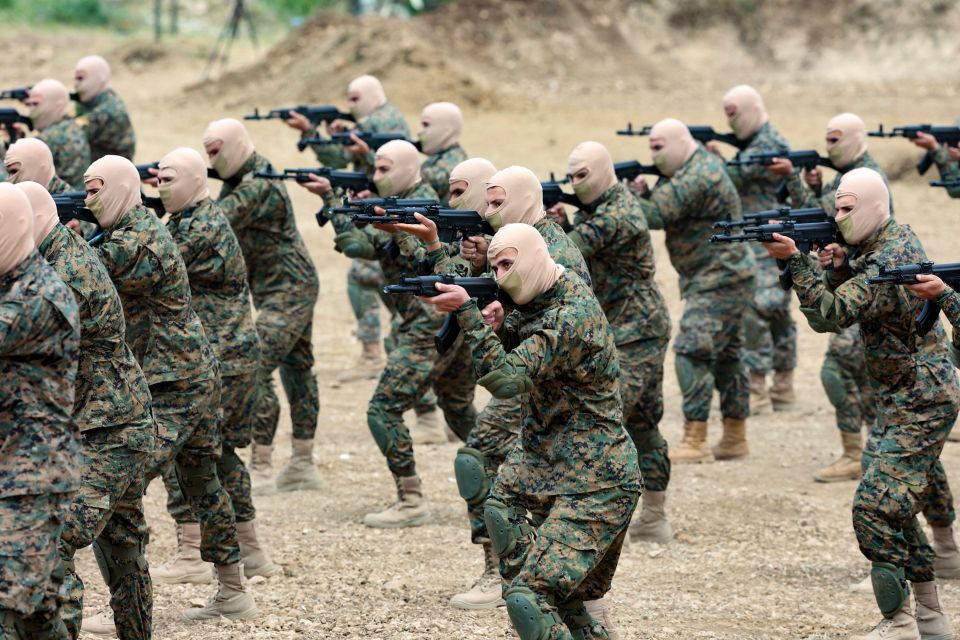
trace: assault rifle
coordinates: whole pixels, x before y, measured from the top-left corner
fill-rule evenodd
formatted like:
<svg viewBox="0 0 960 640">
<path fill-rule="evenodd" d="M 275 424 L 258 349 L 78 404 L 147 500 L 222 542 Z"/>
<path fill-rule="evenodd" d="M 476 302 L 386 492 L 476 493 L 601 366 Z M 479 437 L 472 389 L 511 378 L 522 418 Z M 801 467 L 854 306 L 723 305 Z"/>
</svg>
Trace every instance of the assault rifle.
<svg viewBox="0 0 960 640">
<path fill-rule="evenodd" d="M 726 231 L 765 224 L 772 220 L 783 222 L 788 221 L 802 223 L 824 222 L 830 219 L 829 215 L 823 208 L 797 208 L 783 207 L 781 208 L 744 213 L 742 220 L 722 220 L 714 223 L 714 228 Z"/>
<path fill-rule="evenodd" d="M 938 142 L 956 148 L 960 142 L 960 126 L 942 126 L 926 124 L 907 125 L 893 128 L 889 131 L 885 131 L 881 123 L 877 130 L 868 132 L 867 136 L 884 138 L 901 137 L 908 139 L 915 139 L 918 133 L 926 133 L 933 136 Z M 921 159 L 916 166 L 918 173 L 923 176 L 934 162 L 932 154 L 928 152 Z"/>
<path fill-rule="evenodd" d="M 736 138 L 735 133 L 720 133 L 715 131 L 712 126 L 706 125 L 686 125 L 694 139 L 701 143 L 706 143 L 712 141 L 722 142 L 740 149 L 744 149 L 748 143 L 746 140 L 742 141 Z M 616 131 L 617 135 L 626 136 L 649 136 L 653 126 L 646 125 L 638 129 L 634 129 L 632 123 L 628 123 L 627 128 Z"/>
<path fill-rule="evenodd" d="M 299 183 L 305 183 L 310 181 L 309 174 L 314 174 L 325 178 L 330 182 L 332 187 L 350 190 L 356 192 L 375 189 L 373 184 L 364 172 L 336 170 L 326 167 L 314 167 L 312 168 L 287 168 L 280 172 L 255 172 L 254 177 L 276 180 L 294 180 Z"/>
<path fill-rule="evenodd" d="M 371 149 L 375 151 L 388 142 L 395 140 L 406 140 L 420 150 L 420 142 L 407 140 L 402 133 L 387 133 L 360 131 L 352 131 L 332 133 L 329 138 L 321 137 L 312 137 L 302 138 L 297 144 L 298 150 L 302 152 L 311 144 L 324 145 L 339 145 L 348 146 L 356 144 L 350 136 L 354 135 L 365 142 Z"/>
<path fill-rule="evenodd" d="M 29 96 L 29 91 L 32 87 L 32 85 L 28 85 L 26 86 L 9 89 L 0 90 L 0 100 L 12 100 L 25 101 Z"/>
<path fill-rule="evenodd" d="M 893 267 L 889 269 L 881 267 L 879 274 L 868 278 L 868 283 L 872 285 L 887 284 L 905 285 L 918 283 L 916 276 L 920 274 L 936 275 L 953 288 L 960 288 L 960 263 L 951 263 L 937 264 L 928 261 L 916 264 Z M 935 301 L 927 300 L 915 320 L 916 328 L 919 335 L 924 336 L 931 330 L 938 320 L 941 309 Z"/>
<path fill-rule="evenodd" d="M 438 205 L 403 207 L 384 207 L 385 215 L 358 213 L 352 214 L 352 220 L 356 225 L 373 224 L 421 224 L 413 214 L 418 213 L 431 220 L 436 224 L 438 237 L 441 242 L 448 243 L 462 237 L 481 235 L 494 235 L 494 231 L 487 221 L 475 211 L 443 208 Z"/>
<path fill-rule="evenodd" d="M 85 204 L 87 194 L 83 191 L 74 191 L 52 195 L 57 211 L 59 222 L 64 225 L 73 220 L 89 223 L 96 226 L 96 232 L 86 241 L 94 246 L 103 240 L 105 234 L 99 222 Z"/>
<path fill-rule="evenodd" d="M 159 161 L 155 162 L 138 164 L 134 165 L 136 167 L 141 181 L 147 180 L 152 178 L 156 178 L 157 176 L 150 174 L 149 169 L 159 170 Z M 211 168 L 207 168 L 207 175 L 208 179 L 222 180 L 217 172 Z"/>
<path fill-rule="evenodd" d="M 827 158 L 820 156 L 816 150 L 806 150 L 792 151 L 785 149 L 781 151 L 769 151 L 749 154 L 746 158 L 729 160 L 727 164 L 731 166 L 744 166 L 755 165 L 770 166 L 776 158 L 789 159 L 794 166 L 807 170 L 811 170 L 819 166 L 836 170 L 831 161 Z M 785 202 L 789 196 L 786 179 L 779 181 L 776 191 L 776 195 L 779 202 Z"/>
<path fill-rule="evenodd" d="M 14 125 L 20 123 L 25 124 L 28 129 L 33 129 L 33 122 L 31 118 L 21 114 L 14 108 L 0 108 L 0 126 L 4 127 L 8 134 L 10 143 L 15 142 L 20 136 Z"/>
<path fill-rule="evenodd" d="M 563 191 L 561 185 L 570 183 L 569 177 L 565 178 L 561 180 L 557 180 L 551 171 L 550 180 L 541 182 L 543 204 L 546 210 L 560 203 L 566 204 L 578 207 L 582 206 L 582 204 L 576 195 Z"/>
<path fill-rule="evenodd" d="M 471 298 L 476 298 L 478 307 L 482 309 L 494 301 L 509 299 L 500 290 L 495 279 L 484 277 L 458 277 L 447 274 L 408 277 L 401 276 L 400 283 L 384 286 L 383 293 L 393 295 L 412 295 L 428 297 L 434 297 L 442 293 L 435 288 L 436 283 L 456 285 L 464 288 Z M 460 329 L 455 313 L 450 313 L 445 320 L 443 326 L 435 336 L 435 346 L 438 353 L 444 354 L 451 348 L 459 335 Z"/>
<path fill-rule="evenodd" d="M 623 180 L 632 181 L 640 175 L 652 175 L 660 177 L 663 175 L 655 165 L 644 165 L 636 160 L 618 162 L 614 164 L 615 173 L 618 180 Z"/>
<path fill-rule="evenodd" d="M 950 180 L 946 181 L 930 181 L 928 186 L 935 187 L 941 187 L 949 189 L 960 188 L 960 180 Z"/>
<path fill-rule="evenodd" d="M 341 206 L 331 209 L 331 213 L 360 214 L 374 215 L 374 208 L 421 207 L 440 206 L 440 202 L 434 199 L 422 198 L 398 198 L 394 196 L 350 200 L 345 197 Z M 316 215 L 318 223 L 322 228 L 329 220 L 320 210 Z"/>
<path fill-rule="evenodd" d="M 273 109 L 262 115 L 257 107 L 252 114 L 244 116 L 244 120 L 271 120 L 275 119 L 286 120 L 290 118 L 290 112 L 295 111 L 308 119 L 314 127 L 321 122 L 329 122 L 340 120 L 355 122 L 354 116 L 350 113 L 340 111 L 337 107 L 328 105 L 317 106 L 311 105 L 299 105 L 294 107 Z"/>
</svg>

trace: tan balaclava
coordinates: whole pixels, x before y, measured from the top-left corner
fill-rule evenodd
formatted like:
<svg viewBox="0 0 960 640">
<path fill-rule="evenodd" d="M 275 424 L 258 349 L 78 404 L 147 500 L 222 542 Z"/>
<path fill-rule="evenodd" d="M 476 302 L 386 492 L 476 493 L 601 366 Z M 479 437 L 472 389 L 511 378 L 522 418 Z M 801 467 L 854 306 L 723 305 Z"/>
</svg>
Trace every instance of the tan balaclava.
<svg viewBox="0 0 960 640">
<path fill-rule="evenodd" d="M 139 173 L 133 163 L 121 156 L 107 155 L 93 162 L 84 174 L 84 182 L 88 187 L 92 180 L 99 179 L 103 184 L 98 193 L 84 202 L 104 229 L 109 229 L 124 215 L 141 202 Z"/>
<path fill-rule="evenodd" d="M 458 106 L 449 102 L 439 102 L 426 105 L 421 114 L 421 120 L 425 127 L 419 134 L 422 152 L 428 155 L 440 152 L 450 148 L 457 144 L 463 129 L 463 116 Z"/>
<path fill-rule="evenodd" d="M 737 85 L 728 91 L 723 98 L 723 106 L 725 111 L 729 105 L 735 107 L 735 112 L 732 117 L 728 117 L 728 121 L 735 135 L 738 140 L 746 140 L 752 137 L 768 120 L 768 115 L 761 96 L 755 89 L 748 85 Z"/>
<path fill-rule="evenodd" d="M 866 128 L 862 119 L 857 115 L 850 113 L 842 113 L 831 119 L 827 125 L 827 136 L 834 132 L 840 133 L 838 143 L 827 145 L 828 157 L 836 168 L 841 169 L 848 166 L 858 160 L 867 150 Z"/>
<path fill-rule="evenodd" d="M 574 148 L 568 159 L 568 173 L 572 176 L 585 169 L 589 172 L 582 181 L 573 184 L 573 189 L 578 199 L 587 206 L 595 201 L 604 193 L 618 183 L 612 158 L 608 150 L 598 142 L 589 141 L 580 144 Z"/>
<path fill-rule="evenodd" d="M 387 102 L 384 90 L 381 83 L 376 77 L 369 75 L 363 75 L 352 80 L 348 86 L 348 94 L 356 93 L 358 97 L 357 102 L 351 107 L 351 111 L 354 117 L 358 120 L 368 115 Z"/>
<path fill-rule="evenodd" d="M 222 143 L 221 149 L 211 161 L 212 167 L 222 179 L 228 179 L 233 178 L 254 153 L 254 146 L 246 129 L 237 119 L 229 118 L 210 122 L 203 136 L 204 147 L 218 140 Z"/>
<path fill-rule="evenodd" d="M 388 159 L 393 163 L 382 178 L 376 181 L 378 193 L 381 197 L 403 194 L 421 182 L 420 169 L 421 162 L 419 153 L 410 142 L 403 140 L 392 140 L 383 145 L 376 153 L 376 159 Z"/>
<path fill-rule="evenodd" d="M 681 121 L 674 119 L 665 119 L 655 124 L 650 133 L 650 145 L 660 141 L 664 147 L 652 155 L 654 163 L 664 176 L 671 177 L 687 162 L 697 149 L 697 144 L 687 128 Z"/>
<path fill-rule="evenodd" d="M 30 115 L 35 129 L 41 131 L 63 119 L 67 114 L 69 103 L 69 92 L 63 84 L 53 79 L 44 79 L 33 86 L 28 92 L 31 97 L 42 96 L 42 102 L 30 108 Z"/>
<path fill-rule="evenodd" d="M 7 274 L 25 261 L 35 249 L 34 238 L 34 216 L 27 196 L 14 185 L 7 183 L 0 183 L 0 276 Z"/>
<path fill-rule="evenodd" d="M 159 161 L 159 178 L 164 179 L 171 178 L 172 180 L 161 185 L 158 190 L 166 211 L 172 213 L 176 213 L 205 199 L 210 197 L 207 181 L 207 167 L 202 157 L 195 149 L 180 147 L 170 152 Z"/>
<path fill-rule="evenodd" d="M 867 168 L 858 168 L 844 174 L 835 195 L 837 199 L 843 196 L 852 196 L 856 198 L 856 204 L 848 215 L 838 215 L 835 219 L 838 227 L 847 243 L 856 246 L 871 236 L 890 218 L 889 201 L 889 192 L 883 178 L 874 170 Z"/>
<path fill-rule="evenodd" d="M 86 73 L 84 79 L 74 84 L 81 102 L 88 102 L 109 88 L 111 73 L 109 65 L 105 59 L 98 55 L 91 55 L 80 59 L 75 66 L 75 73 L 80 72 Z"/>
<path fill-rule="evenodd" d="M 41 185 L 35 182 L 19 182 L 16 186 L 27 196 L 34 214 L 34 238 L 37 248 L 56 226 L 59 222 L 56 204 L 48 191 Z"/>
<path fill-rule="evenodd" d="M 517 223 L 532 225 L 544 217 L 542 186 L 535 174 L 525 167 L 512 166 L 495 173 L 486 184 L 487 191 L 494 187 L 501 187 L 506 194 L 503 203 L 496 210 L 484 212 L 484 216 L 495 231 L 508 224 Z"/>
<path fill-rule="evenodd" d="M 553 287 L 564 270 L 563 266 L 556 263 L 550 255 L 544 239 L 536 229 L 527 224 L 512 223 L 504 225 L 493 237 L 487 252 L 489 262 L 505 249 L 512 248 L 517 251 L 517 256 L 513 265 L 503 277 L 497 279 L 498 285 L 509 295 L 513 302 L 519 305 L 527 304 L 536 297 Z"/>
<path fill-rule="evenodd" d="M 463 194 L 455 201 L 451 199 L 450 204 L 451 208 L 466 210 L 474 210 L 482 215 L 486 209 L 486 184 L 497 171 L 495 166 L 489 161 L 484 158 L 471 158 L 456 165 L 449 175 L 449 184 L 459 181 L 465 182 L 467 186 Z"/>
<path fill-rule="evenodd" d="M 48 146 L 42 141 L 36 138 L 23 138 L 11 145 L 5 156 L 4 163 L 9 175 L 10 182 L 17 183 L 28 181 L 36 182 L 44 186 L 49 185 L 55 174 L 52 154 Z"/>
</svg>

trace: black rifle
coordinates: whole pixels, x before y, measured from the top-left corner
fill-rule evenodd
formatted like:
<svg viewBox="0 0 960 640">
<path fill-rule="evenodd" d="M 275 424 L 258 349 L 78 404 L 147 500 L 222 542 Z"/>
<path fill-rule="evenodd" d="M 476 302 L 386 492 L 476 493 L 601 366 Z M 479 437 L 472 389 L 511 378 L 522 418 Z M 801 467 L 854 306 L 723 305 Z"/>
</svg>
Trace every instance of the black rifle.
<svg viewBox="0 0 960 640">
<path fill-rule="evenodd" d="M 943 187 L 949 189 L 960 188 L 960 180 L 951 180 L 947 181 L 930 181 L 928 186 L 935 187 Z"/>
<path fill-rule="evenodd" d="M 652 175 L 662 177 L 663 175 L 655 165 L 644 165 L 636 160 L 618 162 L 614 164 L 615 173 L 618 180 L 623 180 L 632 181 L 640 175 Z"/>
<path fill-rule="evenodd" d="M 374 185 L 364 172 L 336 170 L 325 167 L 314 167 L 310 168 L 287 168 L 280 172 L 256 172 L 253 177 L 277 180 L 294 180 L 299 183 L 305 183 L 310 181 L 309 173 L 325 178 L 330 182 L 332 187 L 350 190 L 356 192 L 375 189 Z"/>
<path fill-rule="evenodd" d="M 375 151 L 388 142 L 395 140 L 404 140 L 410 142 L 420 151 L 420 142 L 407 140 L 402 133 L 383 133 L 352 130 L 354 131 L 340 132 L 331 134 L 329 138 L 314 137 L 302 138 L 297 144 L 298 150 L 302 152 L 311 144 L 324 145 L 339 145 L 348 146 L 356 144 L 350 136 L 354 135 L 365 142 L 371 149 Z"/>
<path fill-rule="evenodd" d="M 12 100 L 25 101 L 29 96 L 29 91 L 32 87 L 32 85 L 25 86 L 9 89 L 0 90 L 0 100 Z"/>
<path fill-rule="evenodd" d="M 563 191 L 561 185 L 570 183 L 569 177 L 565 178 L 561 180 L 557 180 L 551 171 L 550 180 L 541 182 L 543 204 L 546 210 L 560 203 L 581 207 L 582 204 L 576 195 Z"/>
<path fill-rule="evenodd" d="M 143 205 L 148 208 L 153 210 L 158 217 L 162 217 L 166 214 L 166 210 L 161 198 L 157 196 L 148 196 L 141 191 L 141 200 Z"/>
<path fill-rule="evenodd" d="M 436 282 L 463 287 L 471 298 L 476 298 L 478 307 L 482 309 L 494 301 L 507 299 L 506 294 L 501 293 L 495 279 L 483 277 L 458 277 L 447 274 L 408 277 L 401 276 L 400 283 L 383 287 L 383 293 L 393 295 L 411 295 L 433 297 L 442 294 L 435 287 Z M 453 345 L 460 333 L 460 327 L 455 313 L 450 313 L 445 320 L 443 326 L 435 336 L 435 346 L 439 354 L 445 354 Z"/>
<path fill-rule="evenodd" d="M 10 143 L 14 142 L 21 137 L 14 126 L 15 124 L 20 123 L 25 124 L 29 129 L 33 130 L 33 123 L 31 118 L 21 114 L 14 108 L 0 108 L 0 125 L 5 128 L 9 136 Z"/>
<path fill-rule="evenodd" d="M 706 125 L 686 125 L 693 138 L 701 143 L 706 143 L 712 141 L 722 142 L 735 147 L 741 150 L 745 148 L 750 140 L 739 140 L 734 133 L 720 133 L 715 131 L 712 126 Z M 629 122 L 626 129 L 617 130 L 617 135 L 632 136 L 649 136 L 653 126 L 646 125 L 638 129 L 634 129 L 632 123 Z"/>
<path fill-rule="evenodd" d="M 924 262 L 916 264 L 894 267 L 889 269 L 881 267 L 879 274 L 868 278 L 868 283 L 872 285 L 885 284 L 893 284 L 902 285 L 919 283 L 916 276 L 920 274 L 928 274 L 937 276 L 954 289 L 960 288 L 960 263 L 952 263 L 936 264 L 932 262 Z M 915 320 L 918 335 L 925 336 L 937 322 L 941 310 L 939 305 L 933 300 L 927 300 Z"/>
<path fill-rule="evenodd" d="M 742 220 L 724 220 L 715 222 L 713 227 L 724 231 L 765 224 L 772 220 L 779 221 L 790 221 L 800 223 L 824 222 L 830 220 L 829 214 L 823 208 L 797 208 L 783 207 L 781 208 L 744 213 Z"/>
<path fill-rule="evenodd" d="M 746 158 L 729 160 L 727 164 L 731 166 L 740 166 L 757 165 L 768 166 L 772 164 L 775 159 L 780 158 L 788 159 L 795 166 L 809 171 L 819 166 L 836 170 L 829 158 L 821 157 L 816 150 L 806 150 L 792 151 L 785 149 L 781 151 L 769 151 L 749 154 Z M 786 179 L 779 181 L 776 191 L 776 195 L 779 202 L 785 202 L 789 196 Z"/>
<path fill-rule="evenodd" d="M 494 235 L 494 231 L 487 221 L 475 211 L 443 208 L 438 204 L 427 206 L 384 207 L 385 215 L 358 213 L 352 214 L 352 221 L 357 225 L 370 224 L 421 224 L 413 214 L 418 213 L 431 220 L 436 224 L 439 241 L 446 243 L 451 242 L 459 238 L 480 235 Z"/>
<path fill-rule="evenodd" d="M 340 111 L 337 107 L 328 105 L 317 106 L 311 105 L 299 105 L 294 107 L 273 109 L 269 110 L 265 115 L 260 113 L 259 109 L 255 108 L 253 114 L 243 116 L 245 120 L 270 120 L 277 119 L 286 120 L 290 118 L 290 112 L 295 111 L 308 119 L 314 127 L 321 122 L 329 122 L 340 120 L 355 122 L 354 116 L 350 113 Z"/>
<path fill-rule="evenodd" d="M 158 176 L 150 174 L 149 170 L 151 169 L 159 171 L 159 161 L 139 164 L 134 165 L 137 169 L 141 181 L 157 177 Z M 217 172 L 211 168 L 207 168 L 207 179 L 222 180 Z"/>
<path fill-rule="evenodd" d="M 105 234 L 99 222 L 85 204 L 87 194 L 83 191 L 74 191 L 52 195 L 57 211 L 59 222 L 64 225 L 73 220 L 81 221 L 95 225 L 98 230 L 86 241 L 91 245 L 99 244 L 104 238 Z"/>
<path fill-rule="evenodd" d="M 960 142 L 960 126 L 942 126 L 927 124 L 907 125 L 893 128 L 889 131 L 885 131 L 881 123 L 877 130 L 868 132 L 867 136 L 876 137 L 902 137 L 908 139 L 915 139 L 918 133 L 926 133 L 933 136 L 938 142 L 956 148 Z M 921 159 L 916 166 L 919 174 L 923 176 L 934 162 L 932 153 L 928 152 Z"/>
</svg>

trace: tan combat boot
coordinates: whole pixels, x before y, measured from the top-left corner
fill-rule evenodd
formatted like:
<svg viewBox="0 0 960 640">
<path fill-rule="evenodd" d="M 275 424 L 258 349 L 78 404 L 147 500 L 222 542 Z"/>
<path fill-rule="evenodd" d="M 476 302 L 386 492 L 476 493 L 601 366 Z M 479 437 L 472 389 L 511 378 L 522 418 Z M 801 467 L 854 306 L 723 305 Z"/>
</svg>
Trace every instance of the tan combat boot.
<svg viewBox="0 0 960 640">
<path fill-rule="evenodd" d="M 713 462 L 714 458 L 706 444 L 707 430 L 707 423 L 703 421 L 684 421 L 684 438 L 678 446 L 669 448 L 669 457 L 672 463 L 676 464 Z"/>
<path fill-rule="evenodd" d="M 87 617 L 83 617 L 81 625 L 81 632 L 87 634 L 108 638 L 118 638 L 112 608 L 108 605 L 103 608 L 91 616 Z"/>
<path fill-rule="evenodd" d="M 766 387 L 766 377 L 764 374 L 750 371 L 749 376 L 749 396 L 750 415 L 755 416 L 769 414 L 773 412 L 773 407 L 771 398 Z"/>
<path fill-rule="evenodd" d="M 620 640 L 620 636 L 613 626 L 613 622 L 610 613 L 611 606 L 605 597 L 597 600 L 584 601 L 583 603 L 586 610 L 593 620 L 601 624 L 611 640 Z"/>
<path fill-rule="evenodd" d="M 251 457 L 248 471 L 251 479 L 251 493 L 255 496 L 263 496 L 272 495 L 277 492 L 276 485 L 274 481 L 274 472 L 272 464 L 272 457 L 273 445 L 266 445 L 253 442 L 251 446 Z"/>
<path fill-rule="evenodd" d="M 258 541 L 255 520 L 244 522 L 237 522 L 236 527 L 242 562 L 245 577 L 249 579 L 255 576 L 269 577 L 280 572 L 280 567 L 274 563 Z"/>
<path fill-rule="evenodd" d="M 825 483 L 854 480 L 859 480 L 861 475 L 861 457 L 862 449 L 860 433 L 851 433 L 841 432 L 843 451 L 840 457 L 832 463 L 814 474 L 815 481 Z"/>
<path fill-rule="evenodd" d="M 749 450 L 746 438 L 746 427 L 745 420 L 741 419 L 723 418 L 723 435 L 717 445 L 713 447 L 712 451 L 713 455 L 716 460 L 730 460 L 742 458 L 748 455 Z"/>
<path fill-rule="evenodd" d="M 915 582 L 911 583 L 916 603 L 916 623 L 923 640 L 953 640 L 953 630 L 948 616 L 940 603 L 937 585 L 935 581 L 928 582 Z"/>
<path fill-rule="evenodd" d="M 200 552 L 201 530 L 199 523 L 188 523 L 177 526 L 177 550 L 173 558 L 164 564 L 150 567 L 149 572 L 153 582 L 168 584 L 209 584 L 211 580 L 210 565 L 202 560 Z"/>
<path fill-rule="evenodd" d="M 449 604 L 454 607 L 469 610 L 491 609 L 505 605 L 502 595 L 502 587 L 503 583 L 500 575 L 498 559 L 492 548 L 492 544 L 488 541 L 482 543 L 484 554 L 484 571 L 469 591 L 455 595 L 450 598 Z"/>
<path fill-rule="evenodd" d="M 252 595 L 243 583 L 242 571 L 242 562 L 228 565 L 216 565 L 216 571 L 218 582 L 218 589 L 215 595 L 210 598 L 205 606 L 193 608 L 184 611 L 182 619 L 186 622 L 217 620 L 222 616 L 230 620 L 240 620 L 252 618 L 259 614 Z"/>
<path fill-rule="evenodd" d="M 790 370 L 788 371 L 775 371 L 772 385 L 769 391 L 769 396 L 773 406 L 773 411 L 788 411 L 793 409 L 796 401 L 796 397 L 793 386 L 794 371 Z"/>
<path fill-rule="evenodd" d="M 415 426 L 411 434 L 412 440 L 414 445 L 430 445 L 443 444 L 448 442 L 448 438 L 446 434 L 439 418 L 439 412 L 435 409 L 425 413 L 417 415 Z"/>
<path fill-rule="evenodd" d="M 629 536 L 632 541 L 654 542 L 664 544 L 672 540 L 674 534 L 671 526 L 665 515 L 665 491 L 645 491 L 642 495 L 642 507 L 640 512 L 629 527 Z"/>
<path fill-rule="evenodd" d="M 343 384 L 363 380 L 375 380 L 379 378 L 382 373 L 384 366 L 384 359 L 380 354 L 364 353 L 353 367 L 340 372 L 336 375 L 335 380 L 330 386 L 337 388 Z"/>
<path fill-rule="evenodd" d="M 904 602 L 902 608 L 890 618 L 883 618 L 880 622 L 872 631 L 865 635 L 852 636 L 851 640 L 922 640 L 908 597 Z"/>
<path fill-rule="evenodd" d="M 363 521 L 366 526 L 376 528 L 398 528 L 418 526 L 427 522 L 429 518 L 429 509 L 423 497 L 420 479 L 418 476 L 402 477 L 395 477 L 398 496 L 398 500 L 385 510 L 366 514 Z"/>
<path fill-rule="evenodd" d="M 938 579 L 955 579 L 960 578 L 960 554 L 951 525 L 947 527 L 931 527 L 933 536 L 932 545 L 936 555 L 934 562 L 934 570 Z"/>
<path fill-rule="evenodd" d="M 313 455 L 314 439 L 301 439 L 293 438 L 292 443 L 292 454 L 290 462 L 277 476 L 275 482 L 277 491 L 283 492 L 307 490 L 317 490 L 321 488 L 322 484 L 318 469 L 314 463 Z"/>
</svg>

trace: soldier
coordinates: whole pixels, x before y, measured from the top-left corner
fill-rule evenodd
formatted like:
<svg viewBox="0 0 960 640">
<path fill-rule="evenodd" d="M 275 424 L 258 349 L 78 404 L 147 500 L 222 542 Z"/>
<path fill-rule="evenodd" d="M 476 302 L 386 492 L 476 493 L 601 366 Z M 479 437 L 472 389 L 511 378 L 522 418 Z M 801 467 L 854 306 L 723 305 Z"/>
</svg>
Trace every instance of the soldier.
<svg viewBox="0 0 960 640">
<path fill-rule="evenodd" d="M 4 159 L 4 163 L 9 175 L 8 180 L 15 184 L 28 181 L 37 183 L 45 187 L 49 193 L 56 194 L 73 191 L 72 187 L 55 174 L 55 167 L 52 154 L 49 147 L 41 140 L 37 138 L 23 138 L 11 145 Z"/>
<path fill-rule="evenodd" d="M 77 63 L 74 72 L 74 79 L 77 96 L 76 122 L 84 129 L 89 142 L 91 158 L 94 161 L 106 155 L 118 155 L 132 161 L 135 153 L 136 139 L 131 120 L 124 102 L 110 86 L 111 72 L 109 65 L 105 59 L 98 55 L 91 55 L 80 59 Z"/>
<path fill-rule="evenodd" d="M 256 373 L 260 358 L 260 346 L 251 312 L 247 272 L 240 246 L 227 220 L 208 193 L 206 164 L 198 152 L 188 148 L 177 148 L 159 161 L 159 192 L 169 217 L 166 226 L 178 246 L 189 275 L 193 307 L 199 317 L 219 363 L 222 380 L 220 434 L 224 450 L 217 462 L 217 474 L 229 496 L 236 516 L 236 526 L 245 577 L 274 575 L 279 569 L 259 545 L 255 525 L 255 511 L 251 496 L 249 473 L 235 450 L 250 445 L 252 433 L 251 413 L 255 401 Z M 177 554 L 172 560 L 154 569 L 152 576 L 159 583 L 208 583 L 211 578 L 210 567 L 201 560 L 199 520 L 184 497 L 172 469 L 163 474 L 168 493 L 168 511 L 177 523 L 179 529 Z"/>
<path fill-rule="evenodd" d="M 898 287 L 867 285 L 866 279 L 890 264 L 918 263 L 928 259 L 918 238 L 909 228 L 898 225 L 890 216 L 889 193 L 881 175 L 869 168 L 846 171 L 836 191 L 836 220 L 845 241 L 859 251 L 852 259 L 840 245 L 830 245 L 821 254 L 821 264 L 833 265 L 825 280 L 810 258 L 798 252 L 792 240 L 781 235 L 766 245 L 772 257 L 788 261 L 797 296 L 812 328 L 817 331 L 830 331 L 860 323 L 870 381 L 876 387 L 880 420 L 870 436 L 870 457 L 853 501 L 854 530 L 862 553 L 872 562 L 871 580 L 883 620 L 863 640 L 909 640 L 953 637 L 950 622 L 940 602 L 934 575 L 934 554 L 916 518 L 931 487 L 940 483 L 949 491 L 939 458 L 945 439 L 958 414 L 959 390 L 942 326 L 921 337 L 916 332 L 914 319 L 922 302 L 904 295 Z M 915 615 L 908 598 L 912 586 L 917 605 Z"/>
<path fill-rule="evenodd" d="M 5 437 L 0 462 L 3 481 L 0 487 L 0 635 L 13 640 L 56 639 L 67 638 L 67 631 L 58 615 L 64 574 L 57 547 L 67 510 L 79 485 L 80 447 L 76 424 L 71 417 L 79 354 L 80 322 L 77 304 L 67 287 L 35 249 L 33 213 L 27 197 L 13 185 L 0 184 L 0 389 L 0 425 Z"/>
<path fill-rule="evenodd" d="M 70 289 L 79 306 L 81 329 L 78 373 L 73 414 L 81 432 L 81 487 L 66 515 L 59 550 L 65 568 L 64 591 L 67 595 L 60 614 L 72 638 L 80 633 L 84 585 L 73 564 L 76 550 L 92 544 L 104 579 L 111 591 L 111 603 L 120 639 L 150 638 L 152 630 L 152 585 L 144 555 L 147 537 L 142 500 L 145 488 L 142 474 L 154 450 L 156 427 L 151 409 L 151 396 L 143 372 L 126 343 L 124 317 L 119 296 L 97 254 L 78 236 L 59 223 L 56 206 L 50 194 L 39 183 L 27 181 L 17 185 L 30 200 L 35 218 L 34 235 L 38 250 Z M 108 566 L 106 558 L 118 558 L 117 567 Z"/>
<path fill-rule="evenodd" d="M 742 458 L 748 454 L 746 419 L 749 414 L 749 396 L 747 378 L 741 359 L 741 323 L 754 289 L 755 262 L 751 254 L 741 252 L 734 247 L 709 243 L 713 222 L 723 219 L 741 220 L 740 199 L 723 163 L 696 143 L 681 121 L 670 119 L 657 123 L 651 131 L 650 146 L 655 164 L 665 177 L 639 202 L 650 228 L 666 230 L 666 242 L 672 263 L 679 273 L 684 309 L 674 346 L 676 370 L 683 398 L 684 438 L 669 454 L 674 463 L 705 462 Z M 713 387 L 719 391 L 724 436 L 712 450 L 706 446 L 707 424 Z M 647 185 L 640 179 L 641 190 Z"/>
<path fill-rule="evenodd" d="M 262 346 L 261 362 L 257 374 L 257 399 L 254 412 L 253 447 L 254 490 L 263 492 L 319 489 L 321 482 L 312 456 L 319 408 L 319 396 L 316 377 L 313 371 L 312 320 L 319 289 L 317 272 L 296 226 L 293 208 L 282 181 L 255 178 L 254 172 L 274 171 L 268 160 L 257 153 L 244 126 L 234 118 L 211 122 L 204 133 L 203 144 L 214 168 L 225 181 L 217 201 L 238 239 L 245 259 L 253 302 L 258 311 L 256 327 Z M 277 367 L 291 408 L 292 434 L 292 456 L 288 465 L 277 475 L 275 484 L 270 474 L 272 452 L 280 411 L 272 376 Z"/>
<path fill-rule="evenodd" d="M 31 107 L 30 114 L 39 139 L 50 148 L 59 175 L 75 190 L 82 190 L 84 169 L 90 164 L 90 149 L 85 135 L 69 115 L 69 94 L 67 88 L 57 80 L 45 79 L 32 86 L 25 104 Z"/>
<path fill-rule="evenodd" d="M 446 206 L 449 202 L 449 176 L 452 169 L 467 159 L 467 154 L 459 143 L 463 128 L 463 116 L 458 106 L 448 102 L 437 102 L 425 106 L 421 114 L 421 124 L 423 128 L 418 135 L 421 150 L 427 157 L 421 165 L 421 176 L 436 192 L 441 202 Z"/>
</svg>

